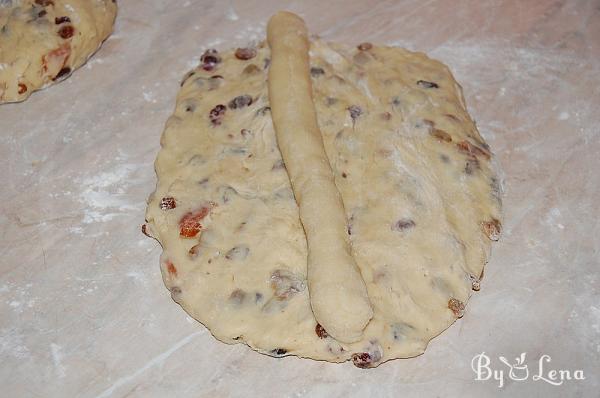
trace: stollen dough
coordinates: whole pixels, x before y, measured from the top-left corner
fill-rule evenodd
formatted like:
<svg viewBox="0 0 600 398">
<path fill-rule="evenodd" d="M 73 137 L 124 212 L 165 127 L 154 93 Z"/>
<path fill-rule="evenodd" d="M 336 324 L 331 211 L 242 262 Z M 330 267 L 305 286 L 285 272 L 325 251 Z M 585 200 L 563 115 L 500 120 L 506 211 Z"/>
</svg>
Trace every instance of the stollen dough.
<svg viewBox="0 0 600 398">
<path fill-rule="evenodd" d="M 35 91 L 65 79 L 77 68 L 81 66 L 99 47 L 112 31 L 117 8 L 115 0 L 0 0 L 0 103 L 24 101 Z"/>
<path fill-rule="evenodd" d="M 351 253 L 345 212 L 323 144 L 312 97 L 308 55 L 309 48 L 308 35 L 303 21 L 292 13 L 280 12 L 272 17 L 267 28 L 267 37 L 272 56 L 268 77 L 269 98 L 272 110 L 272 118 L 280 151 L 284 161 L 299 208 L 299 215 L 306 235 L 308 252 L 307 281 L 312 310 L 316 319 L 331 336 L 340 342 L 351 343 L 360 340 L 363 330 L 373 315 L 363 279 Z"/>
<path fill-rule="evenodd" d="M 164 249 L 160 262 L 164 281 L 175 301 L 225 343 L 243 343 L 270 356 L 292 355 L 335 362 L 351 360 L 359 367 L 374 367 L 389 359 L 421 355 L 429 341 L 462 316 L 471 292 L 478 289 L 484 266 L 489 256 L 491 240 L 497 240 L 500 232 L 500 185 L 492 166 L 492 154 L 468 114 L 460 88 L 446 66 L 421 54 L 391 47 L 380 47 L 365 43 L 353 47 L 315 40 L 310 43 L 310 68 L 312 96 L 326 154 L 343 202 L 352 252 L 364 281 L 374 313 L 358 342 L 344 343 L 332 337 L 313 315 L 307 283 L 307 241 L 285 163 L 281 157 L 271 115 L 267 80 L 271 54 L 266 43 L 221 53 L 210 49 L 202 55 L 199 66 L 184 77 L 174 113 L 167 121 L 155 167 L 159 182 L 149 200 L 143 231 L 159 240 Z"/>
</svg>

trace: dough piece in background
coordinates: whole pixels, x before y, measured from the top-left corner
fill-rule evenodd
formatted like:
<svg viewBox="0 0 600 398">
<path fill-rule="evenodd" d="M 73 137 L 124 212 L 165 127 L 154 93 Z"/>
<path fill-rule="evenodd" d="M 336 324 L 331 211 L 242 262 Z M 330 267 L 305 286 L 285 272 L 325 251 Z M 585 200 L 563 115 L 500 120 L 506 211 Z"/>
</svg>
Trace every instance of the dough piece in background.
<svg viewBox="0 0 600 398">
<path fill-rule="evenodd" d="M 461 91 L 446 66 L 419 53 L 365 43 L 357 47 L 315 41 L 311 43 L 310 66 L 314 102 L 327 156 L 345 207 L 353 253 L 367 287 L 374 314 L 360 341 L 348 344 L 334 340 L 313 316 L 307 286 L 307 246 L 299 212 L 273 129 L 267 84 L 270 51 L 266 44 L 220 53 L 211 49 L 202 56 L 200 66 L 185 75 L 174 112 L 166 124 L 155 166 L 159 182 L 148 203 L 146 233 L 158 239 L 164 248 L 160 263 L 164 281 L 175 301 L 210 330 L 215 337 L 227 343 L 244 343 L 256 350 L 272 356 L 292 355 L 334 362 L 351 360 L 359 367 L 374 367 L 390 359 L 411 357 L 423 353 L 429 341 L 462 316 L 472 290 L 479 290 L 479 279 L 490 250 L 491 239 L 498 239 L 500 212 L 499 185 L 491 162 L 492 155 L 467 112 Z"/>
<path fill-rule="evenodd" d="M 116 0 L 0 0 L 0 103 L 19 102 L 26 99 L 35 91 L 65 79 L 76 69 L 85 63 L 111 33 L 117 10 Z"/>
</svg>

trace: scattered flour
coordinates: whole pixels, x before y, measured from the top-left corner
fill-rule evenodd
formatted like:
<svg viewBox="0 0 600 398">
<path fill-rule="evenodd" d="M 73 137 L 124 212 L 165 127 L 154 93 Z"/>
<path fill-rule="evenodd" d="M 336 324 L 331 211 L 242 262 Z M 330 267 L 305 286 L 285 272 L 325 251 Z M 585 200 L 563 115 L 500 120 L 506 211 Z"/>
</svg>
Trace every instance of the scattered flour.
<svg viewBox="0 0 600 398">
<path fill-rule="evenodd" d="M 232 3 L 230 1 L 228 8 L 226 12 L 226 18 L 231 21 L 235 21 L 239 20 L 239 16 L 236 13 Z"/>
<path fill-rule="evenodd" d="M 76 181 L 83 189 L 79 196 L 79 200 L 85 207 L 85 211 L 83 223 L 87 224 L 95 222 L 104 222 L 112 220 L 113 218 L 126 211 L 133 210 L 137 211 L 143 208 L 143 202 L 137 203 L 133 203 L 125 197 L 126 189 L 132 181 L 130 176 L 135 170 L 139 169 L 139 165 L 131 164 L 123 164 L 108 172 L 103 172 L 95 176 L 89 177 Z"/>
<path fill-rule="evenodd" d="M 57 375 L 60 379 L 66 376 L 65 368 L 62 362 L 63 356 L 61 352 L 61 346 L 51 342 L 50 347 L 52 358 Z"/>
</svg>

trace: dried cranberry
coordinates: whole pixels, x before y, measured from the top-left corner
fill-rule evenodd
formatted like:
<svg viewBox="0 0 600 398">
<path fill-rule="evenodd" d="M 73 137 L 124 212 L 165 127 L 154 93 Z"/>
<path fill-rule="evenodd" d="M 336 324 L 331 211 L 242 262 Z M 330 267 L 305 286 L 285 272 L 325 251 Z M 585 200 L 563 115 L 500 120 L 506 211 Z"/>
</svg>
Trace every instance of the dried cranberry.
<svg viewBox="0 0 600 398">
<path fill-rule="evenodd" d="M 59 29 L 58 34 L 61 38 L 66 39 L 67 39 L 72 37 L 74 33 L 74 29 L 73 26 L 67 25 L 68 26 L 64 26 Z"/>
<path fill-rule="evenodd" d="M 45 7 L 50 5 L 54 5 L 54 1 L 52 0 L 35 0 L 36 5 L 37 4 Z"/>
<path fill-rule="evenodd" d="M 325 329 L 319 324 L 317 323 L 315 328 L 315 332 L 318 337 L 322 339 L 326 338 L 329 336 Z"/>
<path fill-rule="evenodd" d="M 58 25 L 64 23 L 69 23 L 71 22 L 70 18 L 66 16 L 61 16 L 63 17 L 56 17 L 55 20 L 55 24 Z"/>
<path fill-rule="evenodd" d="M 149 237 L 151 237 L 148 232 L 147 229 L 147 224 L 143 224 L 141 227 L 141 230 L 143 234 Z"/>
<path fill-rule="evenodd" d="M 492 217 L 491 221 L 487 221 L 482 223 L 482 227 L 484 232 L 489 239 L 493 241 L 495 241 L 499 240 L 502 228 L 500 221 Z"/>
<path fill-rule="evenodd" d="M 419 80 L 418 82 L 417 80 L 417 85 L 421 86 L 421 87 L 429 89 L 430 88 L 439 88 L 439 85 L 436 83 L 423 80 Z"/>
<path fill-rule="evenodd" d="M 224 116 L 226 111 L 226 107 L 222 104 L 218 104 L 210 111 L 209 116 L 210 120 L 213 125 L 220 125 Z"/>
<path fill-rule="evenodd" d="M 206 217 L 210 211 L 208 207 L 202 207 L 201 209 L 195 212 L 189 212 L 184 215 L 181 219 L 179 223 L 180 229 L 180 236 L 187 238 L 193 238 L 201 231 L 202 227 L 200 221 Z"/>
<path fill-rule="evenodd" d="M 460 318 L 464 315 L 465 305 L 460 301 L 454 298 L 451 298 L 448 302 L 448 307 L 454 314 L 456 317 Z"/>
<path fill-rule="evenodd" d="M 161 210 L 168 210 L 176 208 L 176 202 L 175 198 L 171 197 L 165 197 L 161 199 L 159 206 Z"/>
<path fill-rule="evenodd" d="M 18 86 L 18 94 L 22 94 L 26 92 L 27 92 L 27 86 L 25 84 L 21 83 L 19 83 Z"/>
<path fill-rule="evenodd" d="M 238 59 L 243 60 L 247 60 L 251 59 L 255 57 L 257 53 L 255 49 L 253 48 L 238 48 L 235 52 L 235 57 Z"/>
<path fill-rule="evenodd" d="M 366 51 L 372 49 L 372 44 L 368 42 L 365 42 L 360 44 L 356 47 L 361 51 Z"/>
<path fill-rule="evenodd" d="M 167 269 L 168 273 L 172 275 L 177 276 L 177 270 L 176 268 L 171 261 L 167 261 L 166 266 L 167 264 Z"/>
<path fill-rule="evenodd" d="M 231 100 L 228 104 L 229 108 L 232 109 L 236 109 L 245 107 L 251 105 L 253 101 L 252 97 L 249 95 L 240 95 Z"/>
</svg>

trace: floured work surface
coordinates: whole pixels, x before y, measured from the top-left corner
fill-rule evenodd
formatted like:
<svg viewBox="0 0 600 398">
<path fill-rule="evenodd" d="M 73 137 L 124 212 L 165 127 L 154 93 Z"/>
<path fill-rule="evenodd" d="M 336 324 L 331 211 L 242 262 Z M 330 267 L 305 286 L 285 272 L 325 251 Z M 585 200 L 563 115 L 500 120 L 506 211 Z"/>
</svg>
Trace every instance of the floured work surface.
<svg viewBox="0 0 600 398">
<path fill-rule="evenodd" d="M 423 352 L 428 342 L 461 316 L 472 289 L 477 291 L 491 243 L 500 233 L 499 185 L 491 166 L 491 153 L 467 113 L 461 90 L 444 65 L 421 54 L 399 49 L 365 44 L 352 48 L 316 41 L 311 46 L 311 70 L 314 100 L 328 157 L 346 209 L 353 253 L 367 287 L 375 313 L 360 342 L 340 345 L 313 318 L 306 283 L 307 246 L 290 183 L 278 149 L 271 120 L 266 79 L 270 55 L 267 45 L 222 53 L 209 50 L 202 56 L 202 64 L 184 78 L 174 114 L 167 123 L 156 164 L 158 185 L 148 204 L 146 232 L 160 241 L 164 249 L 160 269 L 173 297 L 188 313 L 208 327 L 215 337 L 227 343 L 243 342 L 257 350 L 273 356 L 292 355 L 336 362 L 352 359 L 358 367 L 372 367 L 390 359 L 412 357 Z"/>
</svg>

